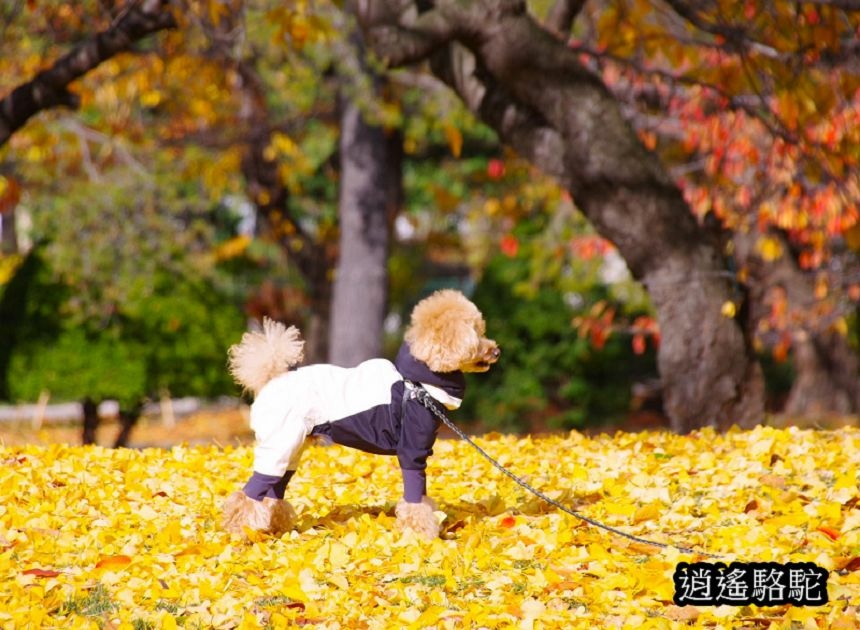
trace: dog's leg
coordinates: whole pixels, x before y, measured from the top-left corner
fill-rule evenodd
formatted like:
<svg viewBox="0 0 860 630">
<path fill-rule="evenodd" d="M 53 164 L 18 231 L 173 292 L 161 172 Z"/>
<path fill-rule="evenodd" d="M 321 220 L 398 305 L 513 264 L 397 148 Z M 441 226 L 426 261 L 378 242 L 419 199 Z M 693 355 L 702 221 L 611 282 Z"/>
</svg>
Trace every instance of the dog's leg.
<svg viewBox="0 0 860 630">
<path fill-rule="evenodd" d="M 244 535 L 244 528 L 270 533 L 279 536 L 293 528 L 296 520 L 295 510 L 284 498 L 286 487 L 296 469 L 305 446 L 305 439 L 308 429 L 303 421 L 292 421 L 288 418 L 273 429 L 269 426 L 255 427 L 257 436 L 253 474 L 243 489 L 230 495 L 224 504 L 222 524 L 224 529 L 232 533 Z"/>
<path fill-rule="evenodd" d="M 245 536 L 244 528 L 268 533 L 279 536 L 291 529 L 296 521 L 296 514 L 292 506 L 285 500 L 266 497 L 261 500 L 253 499 L 240 490 L 231 494 L 224 503 L 222 524 L 225 531 Z"/>
<path fill-rule="evenodd" d="M 426 539 L 431 540 L 440 536 L 440 526 L 434 513 L 437 509 L 435 503 L 426 495 L 421 498 L 421 503 L 411 503 L 404 500 L 399 501 L 395 510 L 397 526 L 401 529 L 411 529 Z"/>
</svg>

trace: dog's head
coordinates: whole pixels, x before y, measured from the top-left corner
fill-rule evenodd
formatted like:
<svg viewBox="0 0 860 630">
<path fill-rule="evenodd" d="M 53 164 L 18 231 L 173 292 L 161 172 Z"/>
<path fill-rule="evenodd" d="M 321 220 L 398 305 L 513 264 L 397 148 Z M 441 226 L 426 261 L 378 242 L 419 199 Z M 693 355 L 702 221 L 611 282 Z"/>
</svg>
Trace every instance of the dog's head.
<svg viewBox="0 0 860 630">
<path fill-rule="evenodd" d="M 500 351 L 495 341 L 485 337 L 486 327 L 483 317 L 478 308 L 457 290 L 442 289 L 419 302 L 412 312 L 410 324 L 404 336 L 413 356 L 427 364 L 433 372 L 485 372 L 497 361 Z"/>
</svg>

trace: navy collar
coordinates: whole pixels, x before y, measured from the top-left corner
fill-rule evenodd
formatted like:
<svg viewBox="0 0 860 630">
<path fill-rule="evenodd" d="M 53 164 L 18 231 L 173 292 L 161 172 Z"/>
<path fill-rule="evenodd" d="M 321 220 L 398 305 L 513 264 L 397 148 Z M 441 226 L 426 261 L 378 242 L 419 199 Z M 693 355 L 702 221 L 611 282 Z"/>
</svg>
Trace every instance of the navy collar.
<svg viewBox="0 0 860 630">
<path fill-rule="evenodd" d="M 463 399 L 465 391 L 465 378 L 462 371 L 444 372 L 433 372 L 427 364 L 417 359 L 411 354 L 408 344 L 404 342 L 400 348 L 393 364 L 405 379 L 441 388 L 443 390 L 454 398 Z"/>
</svg>

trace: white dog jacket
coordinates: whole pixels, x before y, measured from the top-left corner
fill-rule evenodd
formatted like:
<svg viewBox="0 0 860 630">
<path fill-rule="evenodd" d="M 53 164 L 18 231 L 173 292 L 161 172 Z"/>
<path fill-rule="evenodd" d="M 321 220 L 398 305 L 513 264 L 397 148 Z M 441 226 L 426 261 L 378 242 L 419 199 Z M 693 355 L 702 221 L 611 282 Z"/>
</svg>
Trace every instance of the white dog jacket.
<svg viewBox="0 0 860 630">
<path fill-rule="evenodd" d="M 403 400 L 405 380 L 421 383 L 431 396 L 449 409 L 457 409 L 463 397 L 466 382 L 462 372 L 437 373 L 413 357 L 404 343 L 393 363 L 384 359 L 371 359 L 351 369 L 322 364 L 303 367 L 275 378 L 262 388 L 251 408 L 251 425 L 257 440 L 254 452 L 254 474 L 243 489 L 248 496 L 260 500 L 265 497 L 283 498 L 285 487 L 297 467 L 305 439 L 310 435 L 324 435 L 336 443 L 372 453 L 397 456 L 403 476 L 404 496 L 407 502 L 419 502 L 426 491 L 426 460 L 431 455 L 440 423 L 431 412 L 415 400 Z"/>
</svg>

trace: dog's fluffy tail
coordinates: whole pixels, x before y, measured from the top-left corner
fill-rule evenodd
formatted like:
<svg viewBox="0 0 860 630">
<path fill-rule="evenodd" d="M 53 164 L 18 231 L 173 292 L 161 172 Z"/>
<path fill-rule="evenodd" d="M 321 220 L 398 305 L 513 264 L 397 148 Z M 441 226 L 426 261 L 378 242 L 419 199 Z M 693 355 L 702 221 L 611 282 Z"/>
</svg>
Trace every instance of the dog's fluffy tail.
<svg viewBox="0 0 860 630">
<path fill-rule="evenodd" d="M 228 354 L 228 364 L 230 372 L 237 383 L 255 395 L 273 378 L 285 372 L 302 361 L 304 344 L 299 331 L 295 326 L 288 326 L 264 317 L 262 331 L 246 332 L 239 343 L 230 347 Z"/>
</svg>

